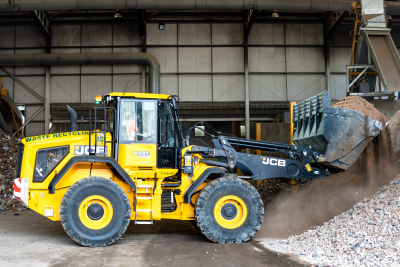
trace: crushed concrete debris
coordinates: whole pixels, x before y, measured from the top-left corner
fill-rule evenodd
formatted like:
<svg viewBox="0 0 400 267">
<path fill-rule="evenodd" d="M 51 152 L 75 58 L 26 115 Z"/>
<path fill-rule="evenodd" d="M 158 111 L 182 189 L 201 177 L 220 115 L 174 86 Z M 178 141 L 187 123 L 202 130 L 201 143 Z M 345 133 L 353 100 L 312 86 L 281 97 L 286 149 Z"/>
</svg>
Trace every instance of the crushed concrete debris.
<svg viewBox="0 0 400 267">
<path fill-rule="evenodd" d="M 338 101 L 333 107 L 335 107 L 347 109 L 351 109 L 359 112 L 378 121 L 380 121 L 387 124 L 388 120 L 384 114 L 383 114 L 375 108 L 375 106 L 363 98 L 358 96 L 348 96 Z"/>
<path fill-rule="evenodd" d="M 400 111 L 397 111 L 394 116 L 390 119 L 389 128 L 391 132 L 391 140 L 393 148 L 393 151 L 396 157 L 398 162 L 400 162 L 400 134 L 396 134 L 396 133 L 400 133 Z"/>
<path fill-rule="evenodd" d="M 25 210 L 27 209 L 25 205 L 19 201 L 13 198 L 13 181 L 16 176 L 18 155 L 20 139 L 15 138 L 8 136 L 0 129 L 0 211 L 13 211 L 13 212 Z"/>
<path fill-rule="evenodd" d="M 389 185 L 379 188 L 378 192 L 371 198 L 367 198 L 353 206 L 353 208 L 316 227 L 301 234 L 292 236 L 287 239 L 270 242 L 262 242 L 265 247 L 272 250 L 283 253 L 299 255 L 300 260 L 307 261 L 313 266 L 344 266 L 348 267 L 359 266 L 400 266 L 400 173 L 394 180 L 390 181 Z"/>
</svg>

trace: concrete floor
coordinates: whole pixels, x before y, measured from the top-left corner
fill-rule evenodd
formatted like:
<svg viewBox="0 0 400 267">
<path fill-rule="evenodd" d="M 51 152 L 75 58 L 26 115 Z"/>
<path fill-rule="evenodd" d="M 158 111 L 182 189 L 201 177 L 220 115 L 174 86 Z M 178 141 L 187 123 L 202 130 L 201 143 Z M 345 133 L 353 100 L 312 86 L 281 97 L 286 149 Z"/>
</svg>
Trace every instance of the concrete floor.
<svg viewBox="0 0 400 267">
<path fill-rule="evenodd" d="M 157 221 L 152 225 L 135 225 L 131 223 L 123 237 L 111 246 L 100 248 L 88 248 L 78 245 L 67 236 L 59 222 L 53 222 L 32 211 L 27 211 L 15 215 L 10 212 L 0 212 L 0 267 L 10 266 L 120 266 L 217 266 L 221 267 L 228 266 L 243 266 L 294 267 L 307 266 L 290 260 L 286 255 L 274 253 L 263 248 L 257 241 L 253 241 L 241 244 L 218 244 L 209 242 L 192 226 L 190 222 L 169 220 Z"/>
</svg>

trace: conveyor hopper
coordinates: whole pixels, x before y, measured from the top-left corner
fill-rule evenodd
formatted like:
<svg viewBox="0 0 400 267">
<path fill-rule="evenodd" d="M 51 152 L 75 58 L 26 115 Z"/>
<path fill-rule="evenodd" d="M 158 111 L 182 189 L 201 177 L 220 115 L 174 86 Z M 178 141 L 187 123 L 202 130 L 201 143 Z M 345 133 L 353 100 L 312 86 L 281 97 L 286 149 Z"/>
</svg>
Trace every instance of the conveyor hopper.
<svg viewBox="0 0 400 267">
<path fill-rule="evenodd" d="M 372 53 L 371 54 L 373 60 L 375 64 L 376 69 L 382 79 L 382 82 L 384 86 L 386 91 L 400 91 L 400 57 L 389 31 L 371 31 L 366 30 L 365 32 L 366 42 Z"/>
</svg>

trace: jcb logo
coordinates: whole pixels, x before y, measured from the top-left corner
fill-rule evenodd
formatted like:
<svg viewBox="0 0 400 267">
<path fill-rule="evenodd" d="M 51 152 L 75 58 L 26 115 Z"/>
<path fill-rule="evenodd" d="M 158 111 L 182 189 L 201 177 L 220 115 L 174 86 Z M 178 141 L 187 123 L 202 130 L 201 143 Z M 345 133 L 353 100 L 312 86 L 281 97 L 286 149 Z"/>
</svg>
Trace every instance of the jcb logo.
<svg viewBox="0 0 400 267">
<path fill-rule="evenodd" d="M 281 159 L 269 158 L 265 158 L 267 159 L 263 158 L 266 160 L 263 160 L 263 164 L 271 165 L 276 166 L 280 166 L 285 167 L 286 163 L 286 161 Z"/>
<path fill-rule="evenodd" d="M 75 148 L 75 155 L 89 155 L 89 146 L 76 145 Z M 107 154 L 107 146 L 106 149 L 105 154 L 104 151 L 104 147 L 102 146 L 97 146 L 96 150 L 96 154 L 98 154 L 102 155 Z M 95 149 L 95 146 L 93 146 L 92 145 L 90 153 L 94 153 Z"/>
</svg>

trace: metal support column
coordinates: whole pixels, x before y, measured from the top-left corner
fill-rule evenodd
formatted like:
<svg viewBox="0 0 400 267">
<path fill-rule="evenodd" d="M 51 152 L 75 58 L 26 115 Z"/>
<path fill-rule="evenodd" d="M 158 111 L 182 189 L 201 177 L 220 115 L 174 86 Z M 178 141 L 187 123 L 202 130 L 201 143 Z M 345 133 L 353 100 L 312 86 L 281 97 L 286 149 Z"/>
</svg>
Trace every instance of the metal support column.
<svg viewBox="0 0 400 267">
<path fill-rule="evenodd" d="M 331 101 L 331 89 L 330 82 L 331 78 L 330 65 L 330 53 L 329 48 L 328 39 L 325 35 L 324 41 L 325 63 L 325 68 L 326 86 L 326 90 L 328 91 L 329 101 Z"/>
<path fill-rule="evenodd" d="M 340 23 L 344 18 L 347 13 L 347 12 L 342 11 L 340 12 L 328 12 L 326 15 L 324 26 L 324 44 L 325 62 L 325 66 L 326 88 L 327 92 L 328 90 L 329 102 L 331 99 L 331 89 L 330 82 L 331 78 L 330 67 L 330 54 L 329 49 L 328 36 L 332 34 L 335 29 Z"/>
<path fill-rule="evenodd" d="M 44 124 L 45 130 L 44 128 L 45 134 L 47 134 L 49 133 L 50 118 L 50 101 L 51 97 L 50 78 L 50 68 L 48 65 L 46 68 L 46 74 L 45 93 L 45 126 Z"/>
<path fill-rule="evenodd" d="M 245 81 L 245 123 L 246 135 L 246 139 L 250 139 L 250 115 L 249 106 L 250 108 L 249 101 L 249 81 L 248 72 L 249 74 L 248 65 L 248 45 L 247 36 L 244 36 L 244 61 Z M 249 153 L 249 152 L 250 151 L 246 152 Z"/>
<path fill-rule="evenodd" d="M 246 138 L 250 140 L 250 107 L 249 100 L 250 102 L 249 89 L 249 82 L 248 71 L 249 73 L 248 64 L 248 36 L 251 30 L 252 26 L 253 23 L 257 14 L 258 10 L 257 10 L 249 9 L 251 10 L 246 10 L 244 16 L 244 25 L 243 23 L 244 31 L 244 61 L 245 83 L 245 120 Z M 246 153 L 250 153 L 250 149 L 246 149 Z"/>
<path fill-rule="evenodd" d="M 146 53 L 146 36 L 147 38 L 146 29 L 146 23 L 145 10 L 141 9 L 140 9 L 138 10 L 137 10 L 139 25 L 140 33 L 142 37 L 142 52 Z M 141 92 L 144 93 L 148 93 L 148 91 L 146 88 L 146 65 L 142 65 L 142 88 Z"/>
<path fill-rule="evenodd" d="M 146 65 L 142 65 L 142 93 L 148 93 L 148 90 L 146 88 Z M 146 37 L 145 34 L 142 38 L 142 52 L 146 52 Z"/>
</svg>

